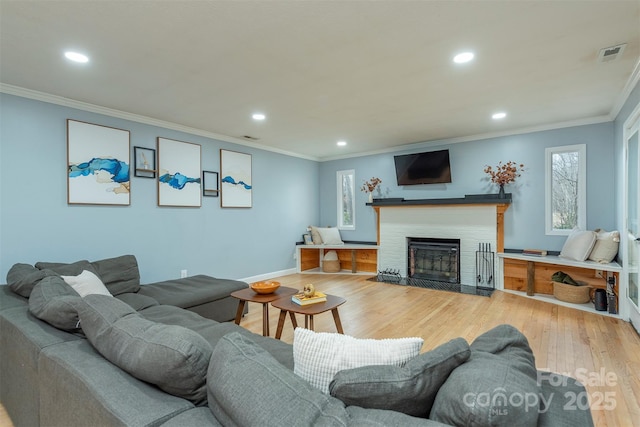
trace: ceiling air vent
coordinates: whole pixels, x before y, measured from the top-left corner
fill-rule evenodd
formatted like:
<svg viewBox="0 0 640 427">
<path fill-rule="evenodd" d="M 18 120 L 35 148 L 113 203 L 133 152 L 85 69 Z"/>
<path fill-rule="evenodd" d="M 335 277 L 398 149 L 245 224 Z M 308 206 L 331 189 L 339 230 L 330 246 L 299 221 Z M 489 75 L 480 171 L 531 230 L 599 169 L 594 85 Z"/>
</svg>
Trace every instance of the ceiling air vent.
<svg viewBox="0 0 640 427">
<path fill-rule="evenodd" d="M 601 49 L 598 56 L 598 62 L 611 62 L 616 60 L 620 58 L 626 46 L 626 43 L 614 46 Z"/>
</svg>

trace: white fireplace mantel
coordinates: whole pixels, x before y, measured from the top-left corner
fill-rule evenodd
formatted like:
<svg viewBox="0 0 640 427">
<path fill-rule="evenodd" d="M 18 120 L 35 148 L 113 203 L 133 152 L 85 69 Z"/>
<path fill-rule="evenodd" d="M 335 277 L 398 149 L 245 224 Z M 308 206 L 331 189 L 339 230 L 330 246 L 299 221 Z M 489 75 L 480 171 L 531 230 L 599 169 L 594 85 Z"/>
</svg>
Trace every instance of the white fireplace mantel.
<svg viewBox="0 0 640 427">
<path fill-rule="evenodd" d="M 407 238 L 414 237 L 460 239 L 460 278 L 463 285 L 475 286 L 476 282 L 475 278 L 476 252 L 481 244 L 489 244 L 494 252 L 504 251 L 504 213 L 509 206 L 511 199 L 485 199 L 473 198 L 466 203 L 467 199 L 443 199 L 422 201 L 383 202 L 371 204 L 377 213 L 378 241 L 379 248 L 378 257 L 378 270 L 397 269 L 404 278 L 407 274 Z"/>
</svg>

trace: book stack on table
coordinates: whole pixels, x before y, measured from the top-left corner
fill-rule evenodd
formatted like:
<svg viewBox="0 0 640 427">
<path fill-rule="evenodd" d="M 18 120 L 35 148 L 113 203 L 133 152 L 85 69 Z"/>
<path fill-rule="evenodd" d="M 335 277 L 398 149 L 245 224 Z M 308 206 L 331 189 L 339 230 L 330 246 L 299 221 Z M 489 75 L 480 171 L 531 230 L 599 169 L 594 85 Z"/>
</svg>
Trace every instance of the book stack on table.
<svg viewBox="0 0 640 427">
<path fill-rule="evenodd" d="M 314 295 L 310 297 L 305 297 L 303 293 L 299 293 L 292 296 L 292 302 L 302 306 L 317 303 L 323 302 L 327 301 L 326 295 L 324 293 L 316 291 Z"/>
</svg>

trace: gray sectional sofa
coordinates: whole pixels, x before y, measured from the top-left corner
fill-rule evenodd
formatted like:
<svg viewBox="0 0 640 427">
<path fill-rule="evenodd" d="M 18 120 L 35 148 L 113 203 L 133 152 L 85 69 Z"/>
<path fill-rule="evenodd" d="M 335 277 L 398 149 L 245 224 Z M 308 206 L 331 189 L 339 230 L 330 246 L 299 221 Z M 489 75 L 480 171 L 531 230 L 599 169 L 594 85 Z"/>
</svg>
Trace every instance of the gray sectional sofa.
<svg viewBox="0 0 640 427">
<path fill-rule="evenodd" d="M 585 392 L 583 387 L 570 377 L 542 375 L 535 370 L 532 354 L 523 335 L 506 324 L 487 332 L 470 344 L 459 338 L 412 359 L 403 366 L 364 366 L 339 372 L 331 383 L 330 394 L 323 393 L 294 373 L 294 347 L 273 338 L 258 336 L 228 321 L 235 316 L 236 300 L 226 300 L 232 291 L 247 284 L 203 276 L 140 286 L 135 257 L 128 256 L 94 262 L 83 261 L 72 264 L 39 263 L 34 266 L 19 264 L 10 270 L 6 286 L 0 286 L 0 399 L 16 426 L 255 426 L 367 425 L 390 426 L 487 425 L 593 426 L 589 409 L 567 408 L 567 398 Z M 78 295 L 60 276 L 76 275 L 87 268 L 96 273 L 112 295 Z"/>
</svg>

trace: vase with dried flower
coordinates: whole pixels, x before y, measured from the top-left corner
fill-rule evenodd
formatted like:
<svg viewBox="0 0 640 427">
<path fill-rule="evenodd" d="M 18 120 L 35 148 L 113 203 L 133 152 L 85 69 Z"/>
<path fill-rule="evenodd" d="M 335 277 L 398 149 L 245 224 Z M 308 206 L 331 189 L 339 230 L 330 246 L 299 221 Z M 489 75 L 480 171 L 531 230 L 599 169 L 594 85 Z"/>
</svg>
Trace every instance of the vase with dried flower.
<svg viewBox="0 0 640 427">
<path fill-rule="evenodd" d="M 371 203 L 373 202 L 373 193 L 378 186 L 378 185 L 382 183 L 382 179 L 375 177 L 373 177 L 367 181 L 364 181 L 364 182 L 361 188 L 361 191 L 368 193 L 368 202 Z"/>
<path fill-rule="evenodd" d="M 516 178 L 521 176 L 521 174 L 524 170 L 524 164 L 517 164 L 516 162 L 510 161 L 504 163 L 500 161 L 496 167 L 489 166 L 485 166 L 484 172 L 488 174 L 491 181 L 492 182 L 499 185 L 499 189 L 498 198 L 506 198 L 504 189 L 504 185 L 515 182 Z"/>
</svg>

